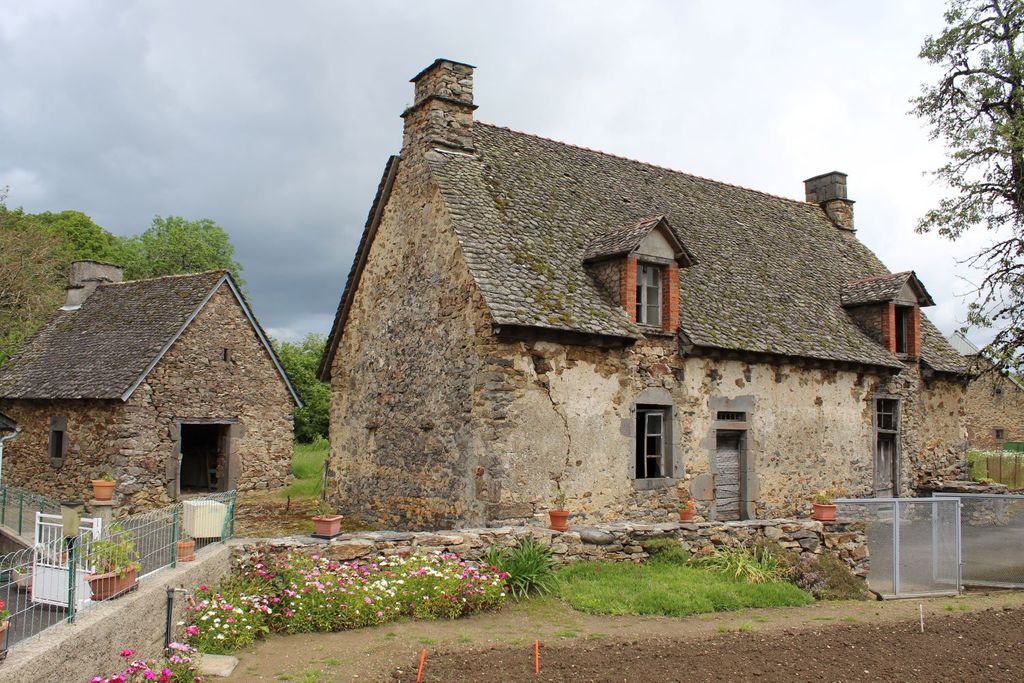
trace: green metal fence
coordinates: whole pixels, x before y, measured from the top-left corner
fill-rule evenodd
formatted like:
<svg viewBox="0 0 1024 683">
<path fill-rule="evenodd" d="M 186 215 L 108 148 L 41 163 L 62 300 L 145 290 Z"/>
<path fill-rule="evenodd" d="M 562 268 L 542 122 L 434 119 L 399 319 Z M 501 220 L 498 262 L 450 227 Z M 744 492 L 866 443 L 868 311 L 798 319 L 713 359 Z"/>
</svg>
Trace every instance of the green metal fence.
<svg viewBox="0 0 1024 683">
<path fill-rule="evenodd" d="M 20 536 L 32 538 L 34 533 L 34 526 L 37 512 L 48 514 L 60 514 L 60 502 L 43 495 L 19 488 L 0 485 L 0 525 Z"/>
</svg>

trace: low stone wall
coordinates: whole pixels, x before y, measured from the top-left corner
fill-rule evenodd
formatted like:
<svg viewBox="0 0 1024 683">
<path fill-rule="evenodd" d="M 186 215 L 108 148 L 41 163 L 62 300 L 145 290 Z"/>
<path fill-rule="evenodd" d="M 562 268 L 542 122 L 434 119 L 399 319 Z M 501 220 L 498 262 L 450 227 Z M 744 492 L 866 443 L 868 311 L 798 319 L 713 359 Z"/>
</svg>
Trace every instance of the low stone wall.
<svg viewBox="0 0 1024 683">
<path fill-rule="evenodd" d="M 183 563 L 142 580 L 137 590 L 119 598 L 93 605 L 77 615 L 74 624 L 65 623 L 49 628 L 34 639 L 12 648 L 6 660 L 0 664 L 0 679 L 6 683 L 35 683 L 39 681 L 87 681 L 96 675 L 105 675 L 122 669 L 125 663 L 118 653 L 124 648 L 134 649 L 142 656 L 159 656 L 163 647 L 166 607 L 166 588 L 170 586 L 193 590 L 202 583 L 215 583 L 229 570 L 231 551 L 226 545 L 215 544 L 200 550 L 194 562 Z M 180 593 L 175 600 L 174 622 L 183 620 L 184 597 Z"/>
<path fill-rule="evenodd" d="M 295 536 L 276 539 L 237 539 L 232 542 L 234 556 L 239 557 L 259 551 L 273 553 L 287 551 L 318 553 L 339 561 L 346 561 L 421 551 L 454 552 L 470 560 L 479 559 L 489 546 L 509 547 L 528 537 L 549 546 L 559 562 L 599 559 L 626 561 L 640 561 L 648 557 L 642 545 L 647 540 L 669 537 L 678 538 L 682 547 L 694 555 L 709 554 L 719 547 L 750 547 L 761 541 L 774 541 L 787 551 L 811 556 L 828 550 L 841 558 L 858 577 L 866 578 L 868 571 L 868 547 L 863 523 L 844 521 L 824 523 L 803 519 L 777 519 L 735 522 L 671 523 L 641 523 L 623 522 L 597 526 L 574 527 L 564 534 L 542 527 L 526 526 L 471 529 L 437 532 L 357 532 L 344 534 L 330 541 L 304 536 Z"/>
</svg>

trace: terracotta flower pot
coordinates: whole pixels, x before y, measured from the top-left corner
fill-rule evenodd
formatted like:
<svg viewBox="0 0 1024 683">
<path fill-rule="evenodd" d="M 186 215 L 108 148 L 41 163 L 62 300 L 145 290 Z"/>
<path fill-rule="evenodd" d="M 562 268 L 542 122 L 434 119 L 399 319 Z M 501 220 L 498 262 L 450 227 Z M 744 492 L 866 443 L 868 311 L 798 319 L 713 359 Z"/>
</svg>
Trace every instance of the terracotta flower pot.
<svg viewBox="0 0 1024 683">
<path fill-rule="evenodd" d="M 116 481 L 98 480 L 92 480 L 91 483 L 92 483 L 94 499 L 98 501 L 108 501 L 112 500 L 113 493 L 116 486 Z"/>
<path fill-rule="evenodd" d="M 565 510 L 556 510 L 549 510 L 550 528 L 557 531 L 562 532 L 568 531 L 569 527 L 568 522 L 569 511 Z"/>
<path fill-rule="evenodd" d="M 99 601 L 114 598 L 135 589 L 137 585 L 137 569 L 133 568 L 121 574 L 114 572 L 94 575 L 87 577 L 90 587 L 93 601 Z"/>
<path fill-rule="evenodd" d="M 314 516 L 313 519 L 315 528 L 313 536 L 320 538 L 333 538 L 340 534 L 340 526 L 343 515 L 324 515 L 322 516 Z"/>
<path fill-rule="evenodd" d="M 177 541 L 177 562 L 187 562 L 195 560 L 195 540 L 193 539 Z"/>
<path fill-rule="evenodd" d="M 837 506 L 834 504 L 827 504 L 813 503 L 813 512 L 812 519 L 819 521 L 835 521 L 836 517 L 836 512 Z"/>
<path fill-rule="evenodd" d="M 694 510 L 690 508 L 679 508 L 679 520 L 682 522 L 689 522 L 693 520 L 694 514 Z"/>
<path fill-rule="evenodd" d="M 2 648 L 3 643 L 5 634 L 8 629 L 10 625 L 10 621 L 5 619 L 4 621 L 0 622 L 0 648 Z"/>
</svg>

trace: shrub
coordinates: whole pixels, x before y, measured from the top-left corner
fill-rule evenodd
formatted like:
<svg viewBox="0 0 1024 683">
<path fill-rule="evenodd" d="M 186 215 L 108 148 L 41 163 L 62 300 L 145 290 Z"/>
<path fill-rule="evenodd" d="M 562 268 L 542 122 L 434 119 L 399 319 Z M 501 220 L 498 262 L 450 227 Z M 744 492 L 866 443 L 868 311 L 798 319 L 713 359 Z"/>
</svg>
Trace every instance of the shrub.
<svg viewBox="0 0 1024 683">
<path fill-rule="evenodd" d="M 789 556 L 785 558 L 787 580 L 806 591 L 819 600 L 867 600 L 868 593 L 864 582 L 854 575 L 848 565 L 832 553 L 823 553 L 809 558 L 802 555 L 798 557 Z"/>
<path fill-rule="evenodd" d="M 767 546 L 759 546 L 752 551 L 741 548 L 731 549 L 719 548 L 715 553 L 698 559 L 695 564 L 705 569 L 748 582 L 756 584 L 780 581 L 785 577 L 785 567 L 779 554 Z"/>
<path fill-rule="evenodd" d="M 201 652 L 226 653 L 251 643 L 271 632 L 296 633 L 339 631 L 384 623 L 405 616 L 424 619 L 453 618 L 497 607 L 506 599 L 505 574 L 490 565 L 466 563 L 453 554 L 382 558 L 374 562 L 340 563 L 321 556 L 289 555 L 268 558 L 257 555 L 239 565 L 238 570 L 214 590 L 202 586 L 197 594 L 198 601 L 190 610 L 190 622 L 186 629 L 189 639 Z"/>
<path fill-rule="evenodd" d="M 673 537 L 662 537 L 653 539 L 644 540 L 640 544 L 644 551 L 650 555 L 652 561 L 684 565 L 688 563 L 690 559 L 689 553 L 683 549 L 679 540 Z"/>
<path fill-rule="evenodd" d="M 513 548 L 502 549 L 491 545 L 483 559 L 486 564 L 496 567 L 507 575 L 506 580 L 509 592 L 517 599 L 525 598 L 530 592 L 541 594 L 549 592 L 553 589 L 555 580 L 554 573 L 554 562 L 550 549 L 538 543 L 531 538 L 526 538 Z"/>
</svg>

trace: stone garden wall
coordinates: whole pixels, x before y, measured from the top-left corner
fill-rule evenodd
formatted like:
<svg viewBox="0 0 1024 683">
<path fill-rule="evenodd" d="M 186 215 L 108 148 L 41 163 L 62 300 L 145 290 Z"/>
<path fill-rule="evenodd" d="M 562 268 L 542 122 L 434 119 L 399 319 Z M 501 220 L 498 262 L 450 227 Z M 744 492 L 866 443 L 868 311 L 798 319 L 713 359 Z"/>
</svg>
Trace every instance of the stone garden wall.
<svg viewBox="0 0 1024 683">
<path fill-rule="evenodd" d="M 678 538 L 683 548 L 697 556 L 711 553 L 718 547 L 750 547 L 761 541 L 774 541 L 786 550 L 804 555 L 813 555 L 828 551 L 840 557 L 859 578 L 866 578 L 868 571 L 868 549 L 864 525 L 857 522 L 824 523 L 803 519 L 778 519 L 715 523 L 621 523 L 573 528 L 563 534 L 537 526 L 502 527 L 435 532 L 357 532 L 344 534 L 330 541 L 298 536 L 275 539 L 237 539 L 233 542 L 234 556 L 239 557 L 258 551 L 275 553 L 289 551 L 323 554 L 339 561 L 347 561 L 414 552 L 454 552 L 468 559 L 479 559 L 489 546 L 511 547 L 528 537 L 550 547 L 557 561 L 593 560 L 640 561 L 649 557 L 642 545 L 647 540 L 670 537 Z"/>
</svg>

